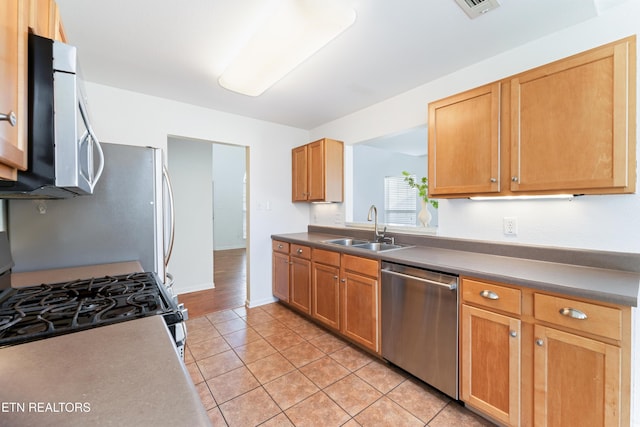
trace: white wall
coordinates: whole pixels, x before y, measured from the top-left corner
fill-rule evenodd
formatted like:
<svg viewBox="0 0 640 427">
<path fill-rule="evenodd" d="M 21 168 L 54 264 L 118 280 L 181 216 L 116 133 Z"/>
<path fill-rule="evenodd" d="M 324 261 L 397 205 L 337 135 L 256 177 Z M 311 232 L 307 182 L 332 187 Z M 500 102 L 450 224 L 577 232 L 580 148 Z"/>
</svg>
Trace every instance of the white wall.
<svg viewBox="0 0 640 427">
<path fill-rule="evenodd" d="M 213 209 L 214 218 L 213 225 L 213 250 L 237 249 L 246 247 L 246 241 L 243 237 L 243 214 L 242 210 L 243 200 L 243 179 L 245 171 L 245 147 L 217 144 L 213 144 L 213 184 L 214 188 Z"/>
<path fill-rule="evenodd" d="M 167 152 L 165 156 L 174 193 L 175 209 L 175 235 L 173 251 L 168 270 L 176 279 L 175 288 L 178 293 L 214 288 L 213 278 L 212 197 L 212 170 L 211 166 L 212 144 L 200 141 L 169 138 Z"/>
<path fill-rule="evenodd" d="M 442 236 L 556 246 L 640 253 L 640 194 L 607 196 L 585 196 L 569 201 L 516 201 L 482 202 L 466 200 L 444 200 L 440 202 L 438 235 Z M 416 127 L 426 122 L 428 103 L 517 73 L 640 32 L 640 1 L 629 1 L 619 6 L 606 10 L 598 17 L 461 70 L 383 102 L 314 129 L 311 133 L 312 140 L 329 134 L 350 144 Z M 328 223 L 340 213 L 341 205 L 329 207 L 313 207 L 310 216 L 311 223 Z M 518 220 L 518 235 L 512 239 L 502 234 L 502 221 L 504 216 L 516 216 Z"/>
<path fill-rule="evenodd" d="M 292 147 L 310 142 L 308 131 L 212 110 L 97 84 L 86 83 L 95 132 L 102 141 L 135 145 L 161 147 L 166 151 L 168 135 L 249 146 L 249 225 L 250 241 L 248 250 L 249 278 L 248 300 L 252 306 L 273 300 L 271 293 L 271 233 L 297 232 L 306 229 L 309 213 L 307 204 L 291 204 L 291 173 L 289 165 Z M 177 292 L 184 286 L 188 288 L 193 283 L 184 283 L 182 277 L 175 275 Z M 201 263 L 204 259 L 191 259 L 188 264 Z M 178 266 L 172 264 L 171 268 L 177 270 Z"/>
</svg>

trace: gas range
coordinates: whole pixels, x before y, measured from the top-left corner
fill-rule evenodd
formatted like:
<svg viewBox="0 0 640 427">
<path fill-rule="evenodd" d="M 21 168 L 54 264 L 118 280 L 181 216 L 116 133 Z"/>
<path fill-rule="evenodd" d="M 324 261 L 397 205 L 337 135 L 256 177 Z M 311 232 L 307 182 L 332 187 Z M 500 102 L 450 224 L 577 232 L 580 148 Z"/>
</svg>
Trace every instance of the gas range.
<svg viewBox="0 0 640 427">
<path fill-rule="evenodd" d="M 0 292 L 0 346 L 16 344 L 46 338 L 148 316 L 162 315 L 174 338 L 179 354 L 183 357 L 184 351 L 186 311 L 176 303 L 155 273 L 145 272 L 121 275 L 82 279 L 20 288 L 10 288 Z"/>
</svg>

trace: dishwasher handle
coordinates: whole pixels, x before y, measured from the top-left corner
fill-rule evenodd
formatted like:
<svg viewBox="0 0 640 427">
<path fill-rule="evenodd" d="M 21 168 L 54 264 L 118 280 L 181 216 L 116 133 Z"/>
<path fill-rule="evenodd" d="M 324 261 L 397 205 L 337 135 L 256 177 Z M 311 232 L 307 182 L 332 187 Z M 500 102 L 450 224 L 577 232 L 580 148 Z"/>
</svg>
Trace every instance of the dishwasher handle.
<svg viewBox="0 0 640 427">
<path fill-rule="evenodd" d="M 382 269 L 381 271 L 384 275 L 384 273 L 408 279 L 413 280 L 432 285 L 436 285 L 445 288 L 449 290 L 453 290 L 457 289 L 457 283 L 448 283 L 431 280 L 423 278 L 394 271 L 386 269 Z"/>
</svg>

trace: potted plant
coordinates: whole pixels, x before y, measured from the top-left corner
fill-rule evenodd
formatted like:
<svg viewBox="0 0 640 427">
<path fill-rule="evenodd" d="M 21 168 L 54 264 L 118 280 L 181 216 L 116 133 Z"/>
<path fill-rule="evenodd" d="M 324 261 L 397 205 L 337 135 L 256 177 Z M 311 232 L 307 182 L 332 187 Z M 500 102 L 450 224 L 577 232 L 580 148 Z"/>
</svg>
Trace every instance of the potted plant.
<svg viewBox="0 0 640 427">
<path fill-rule="evenodd" d="M 436 209 L 438 208 L 438 201 L 428 198 L 428 178 L 422 177 L 418 182 L 414 177 L 414 175 L 406 171 L 403 171 L 404 181 L 412 188 L 416 188 L 421 201 L 422 208 L 418 214 L 418 218 L 424 227 L 428 226 L 432 216 L 430 212 L 427 209 L 426 204 L 429 203 Z"/>
</svg>

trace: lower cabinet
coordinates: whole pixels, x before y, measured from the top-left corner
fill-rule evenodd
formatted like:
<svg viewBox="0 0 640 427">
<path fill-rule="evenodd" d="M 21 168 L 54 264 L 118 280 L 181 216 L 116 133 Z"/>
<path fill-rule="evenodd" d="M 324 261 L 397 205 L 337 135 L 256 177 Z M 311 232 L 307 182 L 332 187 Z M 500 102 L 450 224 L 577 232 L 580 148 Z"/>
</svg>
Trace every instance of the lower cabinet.
<svg viewBox="0 0 640 427">
<path fill-rule="evenodd" d="M 360 346 L 376 353 L 380 354 L 380 264 L 378 260 L 293 244 L 273 240 L 273 295 L 283 302 L 303 313 L 307 314 L 320 323 Z"/>
<path fill-rule="evenodd" d="M 379 261 L 343 254 L 342 259 L 341 272 L 342 292 L 341 309 L 343 321 L 341 331 L 346 337 L 375 352 L 380 353 L 380 295 L 379 272 Z"/>
<path fill-rule="evenodd" d="M 460 344 L 460 361 L 461 399 L 469 406 L 505 425 L 559 426 L 564 425 L 595 426 L 627 426 L 630 422 L 630 379 L 631 311 L 628 307 L 545 293 L 530 289 L 461 277 Z"/>
<path fill-rule="evenodd" d="M 306 314 L 311 314 L 311 250 L 309 247 L 292 244 L 290 254 L 290 284 L 289 303 L 296 308 Z"/>
<path fill-rule="evenodd" d="M 461 399 L 476 408 L 481 410 L 496 420 L 511 425 L 518 425 L 520 417 L 520 375 L 521 337 L 520 320 L 463 304 L 462 308 L 461 323 L 461 344 L 462 348 L 461 361 Z"/>
</svg>

